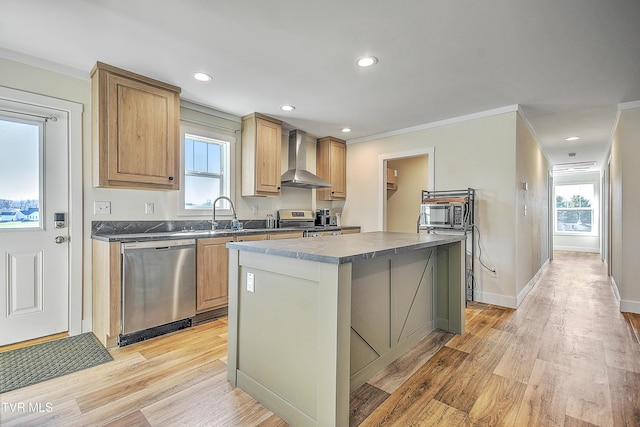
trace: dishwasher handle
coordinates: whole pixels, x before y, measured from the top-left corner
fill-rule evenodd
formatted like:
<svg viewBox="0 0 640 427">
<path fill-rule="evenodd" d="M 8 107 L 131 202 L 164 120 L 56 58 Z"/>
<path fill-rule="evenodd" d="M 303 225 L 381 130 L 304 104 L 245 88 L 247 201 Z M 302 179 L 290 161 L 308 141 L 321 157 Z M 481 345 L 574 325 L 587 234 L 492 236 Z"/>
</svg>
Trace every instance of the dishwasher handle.
<svg viewBox="0 0 640 427">
<path fill-rule="evenodd" d="M 121 246 L 123 254 L 125 251 L 145 249 L 146 250 L 165 250 L 174 249 L 180 247 L 195 246 L 196 242 L 195 239 L 181 239 L 177 240 L 151 241 L 131 242 L 123 243 Z"/>
</svg>

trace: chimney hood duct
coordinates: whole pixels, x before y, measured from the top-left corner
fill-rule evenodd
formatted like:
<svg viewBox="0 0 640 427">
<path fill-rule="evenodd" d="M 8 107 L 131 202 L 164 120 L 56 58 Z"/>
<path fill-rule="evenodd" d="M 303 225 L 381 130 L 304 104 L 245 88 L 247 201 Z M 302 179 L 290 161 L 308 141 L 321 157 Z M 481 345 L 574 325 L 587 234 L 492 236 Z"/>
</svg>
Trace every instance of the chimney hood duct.
<svg viewBox="0 0 640 427">
<path fill-rule="evenodd" d="M 306 167 L 306 153 L 307 147 L 306 136 L 306 132 L 299 130 L 292 130 L 289 134 L 289 138 L 288 171 L 281 176 L 281 186 L 304 188 L 330 188 L 331 184 L 324 180 L 309 172 Z"/>
</svg>

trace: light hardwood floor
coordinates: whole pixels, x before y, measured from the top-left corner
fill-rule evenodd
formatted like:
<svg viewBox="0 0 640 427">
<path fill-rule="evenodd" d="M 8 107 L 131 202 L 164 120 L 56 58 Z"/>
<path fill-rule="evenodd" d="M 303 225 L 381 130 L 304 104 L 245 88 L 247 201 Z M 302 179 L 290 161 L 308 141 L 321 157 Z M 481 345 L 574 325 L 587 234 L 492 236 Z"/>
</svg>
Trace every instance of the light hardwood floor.
<svg viewBox="0 0 640 427">
<path fill-rule="evenodd" d="M 640 326 L 640 316 L 619 313 L 602 263 L 596 254 L 556 253 L 555 259 L 518 310 L 472 307 L 467 308 L 467 333 L 457 336 L 437 331 L 352 394 L 350 425 L 355 426 L 463 425 L 512 426 L 561 425 L 568 426 L 640 426 L 640 344 L 632 325 Z M 1 395 L 0 425 L 8 425 L 209 426 L 287 426 L 283 421 L 239 389 L 231 387 L 226 380 L 226 317 L 189 329 L 112 351 L 114 361 L 87 370 Z"/>
</svg>

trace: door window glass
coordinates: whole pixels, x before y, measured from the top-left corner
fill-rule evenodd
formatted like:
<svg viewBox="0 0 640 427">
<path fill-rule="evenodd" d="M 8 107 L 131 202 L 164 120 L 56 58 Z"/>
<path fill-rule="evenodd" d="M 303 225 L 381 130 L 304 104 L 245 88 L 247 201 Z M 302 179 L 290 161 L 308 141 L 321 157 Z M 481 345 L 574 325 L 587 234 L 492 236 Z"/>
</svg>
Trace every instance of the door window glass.
<svg viewBox="0 0 640 427">
<path fill-rule="evenodd" d="M 0 117 L 0 230 L 20 228 L 36 228 L 41 226 L 41 203 L 42 125 L 38 123 L 27 122 L 5 117 Z"/>
</svg>

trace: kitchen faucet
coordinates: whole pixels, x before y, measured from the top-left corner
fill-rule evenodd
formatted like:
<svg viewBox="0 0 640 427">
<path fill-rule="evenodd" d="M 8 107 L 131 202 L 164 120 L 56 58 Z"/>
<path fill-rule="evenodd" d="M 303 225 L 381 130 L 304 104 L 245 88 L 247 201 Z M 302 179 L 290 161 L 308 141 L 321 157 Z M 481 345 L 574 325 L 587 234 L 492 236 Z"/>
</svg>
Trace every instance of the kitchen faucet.
<svg viewBox="0 0 640 427">
<path fill-rule="evenodd" d="M 216 230 L 217 223 L 215 219 L 216 213 L 216 203 L 221 199 L 227 200 L 230 203 L 233 214 L 233 220 L 237 222 L 237 218 L 235 209 L 234 205 L 232 201 L 229 197 L 223 196 L 218 196 L 214 201 L 212 205 L 212 230 Z"/>
</svg>

